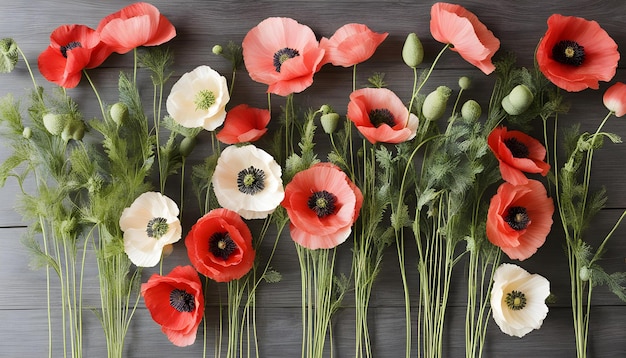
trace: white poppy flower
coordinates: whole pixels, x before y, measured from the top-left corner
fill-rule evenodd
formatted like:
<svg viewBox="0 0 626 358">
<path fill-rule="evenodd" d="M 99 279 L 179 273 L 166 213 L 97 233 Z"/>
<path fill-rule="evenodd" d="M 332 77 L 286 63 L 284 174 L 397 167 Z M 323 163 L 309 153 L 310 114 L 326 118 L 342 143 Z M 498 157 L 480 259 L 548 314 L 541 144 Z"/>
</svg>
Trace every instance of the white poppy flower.
<svg viewBox="0 0 626 358">
<path fill-rule="evenodd" d="M 168 97 L 166 104 L 168 113 L 176 122 L 185 127 L 190 128 L 202 127 L 209 131 L 213 131 L 224 123 L 226 112 L 225 107 L 230 99 L 226 79 L 216 71 L 205 65 L 196 67 L 193 71 L 186 73 L 174 84 Z"/>
<path fill-rule="evenodd" d="M 494 320 L 503 332 L 512 336 L 522 337 L 534 329 L 539 329 L 548 313 L 548 308 L 545 302 L 550 293 L 550 285 L 548 280 L 539 274 L 531 274 L 517 265 L 504 263 L 496 270 L 493 278 L 494 282 L 491 294 L 491 303 Z"/>
<path fill-rule="evenodd" d="M 179 210 L 174 201 L 158 192 L 147 192 L 140 195 L 129 207 L 124 209 L 120 218 L 119 223 L 123 232 L 124 246 L 125 251 L 132 262 L 138 267 L 155 267 L 160 259 L 165 246 L 177 242 L 182 237 L 182 228 L 178 218 Z"/>
<path fill-rule="evenodd" d="M 240 146 L 229 146 L 221 153 L 216 166 L 212 181 L 217 199 L 221 206 L 236 212 L 246 219 L 257 219 L 264 218 L 271 214 L 284 198 L 284 190 L 281 177 L 281 168 L 271 155 L 253 145 Z"/>
</svg>

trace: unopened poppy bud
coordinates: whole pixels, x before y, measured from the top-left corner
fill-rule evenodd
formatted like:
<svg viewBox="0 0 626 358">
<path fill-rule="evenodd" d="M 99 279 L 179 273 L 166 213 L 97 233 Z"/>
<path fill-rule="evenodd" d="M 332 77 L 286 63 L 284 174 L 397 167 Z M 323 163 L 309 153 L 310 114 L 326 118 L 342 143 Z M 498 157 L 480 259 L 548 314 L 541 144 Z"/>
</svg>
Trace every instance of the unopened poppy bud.
<svg viewBox="0 0 626 358">
<path fill-rule="evenodd" d="M 440 86 L 435 90 L 428 94 L 424 101 L 422 108 L 422 113 L 425 119 L 429 121 L 434 121 L 442 117 L 445 112 L 446 108 L 447 102 L 452 92 L 450 88 L 446 86 Z"/>
<path fill-rule="evenodd" d="M 402 57 L 405 63 L 408 67 L 415 68 L 423 62 L 424 53 L 423 46 L 416 33 L 410 33 L 407 37 L 404 44 L 402 51 Z"/>
<path fill-rule="evenodd" d="M 66 126 L 67 122 L 66 117 L 62 115 L 53 113 L 48 113 L 43 116 L 43 122 L 44 126 L 49 133 L 53 135 L 60 135 L 63 131 Z"/>
<path fill-rule="evenodd" d="M 527 110 L 534 100 L 534 96 L 528 87 L 522 84 L 520 84 L 514 88 L 509 94 L 502 99 L 502 106 L 505 111 L 510 115 L 517 115 L 521 114 Z"/>
<path fill-rule="evenodd" d="M 128 118 L 129 114 L 128 108 L 126 104 L 122 102 L 118 102 L 111 106 L 110 111 L 110 115 L 113 120 L 118 126 L 125 122 Z"/>
<path fill-rule="evenodd" d="M 83 139 L 85 132 L 85 126 L 83 122 L 79 121 L 75 125 L 71 134 L 73 139 L 77 141 L 79 141 Z"/>
<path fill-rule="evenodd" d="M 167 257 L 171 255 L 174 249 L 173 244 L 168 244 L 164 246 L 162 252 L 162 257 Z"/>
<path fill-rule="evenodd" d="M 32 135 L 32 129 L 29 127 L 24 127 L 22 134 L 25 139 L 30 139 Z"/>
<path fill-rule="evenodd" d="M 476 121 L 481 116 L 482 110 L 480 105 L 477 101 L 473 100 L 468 100 L 462 105 L 461 112 L 462 118 L 468 121 Z"/>
<path fill-rule="evenodd" d="M 321 106 L 319 110 L 322 114 L 326 114 L 331 112 L 332 110 L 330 106 L 326 104 L 325 104 Z"/>
<path fill-rule="evenodd" d="M 332 112 L 334 113 L 327 113 L 321 116 L 321 122 L 324 132 L 328 134 L 333 134 L 336 129 L 338 125 L 340 118 L 339 114 Z"/>
<path fill-rule="evenodd" d="M 223 49 L 221 45 L 214 45 L 212 48 L 212 53 L 216 55 L 218 55 L 222 54 L 223 50 Z"/>
<path fill-rule="evenodd" d="M 459 86 L 462 90 L 466 90 L 470 88 L 471 84 L 471 80 L 470 78 L 466 76 L 461 76 L 463 77 L 460 77 L 458 82 Z"/>
<path fill-rule="evenodd" d="M 14 68 L 18 60 L 18 48 L 16 43 L 13 39 L 9 38 L 5 38 L 0 40 L 0 73 L 6 73 L 11 72 Z"/>
<path fill-rule="evenodd" d="M 591 272 L 587 266 L 584 266 L 580 268 L 579 274 L 579 278 L 583 281 L 589 281 L 589 280 L 591 277 Z"/>
<path fill-rule="evenodd" d="M 195 147 L 197 142 L 196 137 L 185 137 L 181 142 L 179 146 L 179 150 L 182 157 L 188 157 L 191 153 Z"/>
</svg>

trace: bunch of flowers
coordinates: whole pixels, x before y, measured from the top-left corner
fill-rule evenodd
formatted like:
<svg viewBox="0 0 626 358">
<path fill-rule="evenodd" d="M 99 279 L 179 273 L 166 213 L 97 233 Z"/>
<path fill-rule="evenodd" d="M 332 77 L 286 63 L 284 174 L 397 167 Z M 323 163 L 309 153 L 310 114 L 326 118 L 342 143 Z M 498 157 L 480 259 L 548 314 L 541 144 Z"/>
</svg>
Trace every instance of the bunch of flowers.
<svg viewBox="0 0 626 358">
<path fill-rule="evenodd" d="M 0 117 L 14 152 L 0 167 L 0 184 L 13 175 L 21 185 L 23 215 L 32 222 L 27 245 L 46 268 L 48 288 L 56 271 L 61 288 L 63 347 L 82 357 L 82 271 L 89 262 L 86 252 L 94 247 L 100 282 L 101 308 L 99 312 L 110 357 L 121 357 L 129 324 L 141 298 L 156 324 L 175 346 L 194 345 L 202 321 L 206 356 L 207 321 L 205 297 L 212 286 L 227 285 L 228 331 L 226 357 L 236 357 L 252 350 L 260 357 L 256 331 L 256 293 L 263 283 L 280 281 L 282 275 L 272 269 L 271 260 L 286 227 L 300 264 L 302 307 L 302 357 L 322 357 L 332 342 L 332 318 L 346 294 L 353 291 L 355 306 L 355 357 L 373 357 L 367 314 L 371 295 L 388 246 L 396 248 L 406 304 L 406 358 L 411 356 L 414 326 L 407 275 L 407 243 L 416 243 L 419 279 L 418 346 L 426 357 L 444 356 L 444 326 L 453 270 L 466 258 L 467 300 L 465 331 L 467 357 L 482 356 L 490 316 L 505 334 L 521 337 L 540 327 L 548 312 L 549 280 L 508 261 L 525 261 L 545 244 L 556 214 L 563 227 L 571 280 L 573 318 L 578 357 L 586 357 L 590 299 L 595 285 L 605 283 L 624 300 L 626 273 L 606 273 L 599 264 L 605 244 L 625 215 L 625 211 L 595 251 L 584 239 L 584 230 L 605 202 L 606 192 L 589 193 L 593 152 L 602 146 L 604 137 L 620 143 L 618 135 L 601 131 L 609 117 L 626 115 L 626 85 L 617 82 L 604 93 L 603 101 L 609 112 L 594 134 L 580 133 L 575 125 L 559 142 L 558 119 L 567 109 L 561 89 L 572 92 L 598 88 L 598 81 L 612 81 L 619 56 L 616 44 L 596 22 L 555 14 L 548 19 L 548 29 L 537 48 L 535 69 L 516 67 L 513 54 L 498 55 L 500 40 L 472 13 L 458 4 L 436 3 L 431 8 L 430 34 L 444 46 L 428 67 L 421 68 L 425 52 L 416 33 L 408 34 L 400 56 L 414 76 L 412 92 L 407 99 L 389 89 L 380 72 L 368 77 L 368 87 L 357 86 L 357 65 L 369 60 L 389 34 L 372 31 L 366 24 L 347 23 L 319 41 L 311 28 L 290 18 L 270 17 L 248 31 L 241 44 L 216 45 L 212 51 L 228 60 L 233 70 L 230 81 L 206 63 L 182 75 L 172 86 L 163 106 L 164 89 L 171 75 L 172 54 L 161 46 L 177 35 L 172 23 L 151 4 L 135 3 L 104 18 L 95 29 L 82 25 L 62 25 L 51 33 L 49 46 L 37 59 L 41 74 L 60 89 L 47 91 L 35 82 L 26 116 L 18 101 L 8 95 L 0 104 Z M 485 111 L 476 100 L 463 98 L 472 90 L 469 77 L 460 77 L 458 91 L 443 85 L 423 94 L 433 71 L 450 49 L 486 75 L 495 77 L 491 99 Z M 314 109 L 300 109 L 295 100 L 328 65 L 351 68 L 353 78 L 346 108 L 336 110 L 322 102 Z M 107 104 L 88 73 L 114 54 L 132 53 L 135 63 L 132 73 L 119 73 L 117 102 Z M 252 80 L 267 85 L 268 108 L 255 108 L 246 103 L 231 103 L 236 73 L 244 67 Z M 67 90 L 78 86 L 84 75 L 100 106 L 102 117 L 86 121 Z M 30 72 L 28 62 L 15 42 L 6 38 L 0 42 L 0 71 L 11 72 L 21 54 Z M 162 263 L 182 237 L 190 265 L 179 265 L 164 275 Z M 213 145 L 209 154 L 186 175 L 187 159 L 207 131 Z M 149 72 L 153 82 L 152 114 L 145 113 L 138 77 L 141 66 Z M 185 228 L 185 183 L 191 181 L 200 214 Z M 335 259 L 339 245 L 352 245 L 351 269 L 348 274 L 337 272 Z M 269 255 L 258 254 L 272 225 L 276 234 Z M 535 118 L 543 119 L 543 143 L 530 135 Z M 272 95 L 285 102 L 281 111 L 272 110 Z M 166 185 L 171 175 L 181 175 L 178 189 Z M 322 160 L 315 147 L 322 142 L 330 150 Z M 50 357 L 55 329 L 49 312 Z M 272 127 L 277 129 L 268 146 L 262 146 Z M 145 281 L 141 269 L 158 267 Z M 216 356 L 221 356 L 221 338 L 215 346 Z M 560 166 L 559 150 L 565 151 L 565 162 Z M 327 137 L 315 135 L 320 125 Z M 24 184 L 32 176 L 35 188 Z M 547 127 L 553 121 L 552 139 Z"/>
</svg>

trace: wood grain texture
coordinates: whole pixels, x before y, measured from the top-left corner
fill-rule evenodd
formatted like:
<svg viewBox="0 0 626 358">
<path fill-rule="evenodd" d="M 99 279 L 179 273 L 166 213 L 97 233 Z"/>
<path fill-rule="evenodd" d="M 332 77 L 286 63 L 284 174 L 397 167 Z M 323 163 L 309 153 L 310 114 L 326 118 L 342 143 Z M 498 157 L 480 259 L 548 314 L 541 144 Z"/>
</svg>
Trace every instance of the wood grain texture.
<svg viewBox="0 0 626 358">
<path fill-rule="evenodd" d="M 389 87 L 404 99 L 411 94 L 412 72 L 401 62 L 400 53 L 407 32 L 417 32 L 427 52 L 423 66 L 429 66 L 442 45 L 431 38 L 429 31 L 430 8 L 434 1 L 291 0 L 287 1 L 171 0 L 153 0 L 153 4 L 177 27 L 177 37 L 169 43 L 175 54 L 175 73 L 169 86 L 184 73 L 205 63 L 224 74 L 229 74 L 229 63 L 210 53 L 214 44 L 241 41 L 249 29 L 269 16 L 289 16 L 310 26 L 318 36 L 330 36 L 341 25 L 352 22 L 364 23 L 377 32 L 389 32 L 389 36 L 370 60 L 358 66 L 358 86 L 365 85 L 367 77 L 375 72 L 385 72 Z M 30 270 L 29 256 L 19 239 L 26 233 L 25 224 L 16 209 L 20 188 L 10 179 L 0 192 L 0 316 L 0 357 L 42 357 L 47 348 L 46 278 L 44 269 Z M 553 12 L 597 20 L 621 47 L 626 49 L 626 2 L 615 0 L 540 2 L 472 0 L 459 0 L 460 4 L 477 14 L 502 42 L 502 51 L 515 51 L 520 65 L 532 66 L 535 46 L 546 29 L 546 20 Z M 562 233 L 556 224 L 546 243 L 532 258 L 522 264 L 528 271 L 542 274 L 549 279 L 556 298 L 542 328 L 521 339 L 507 337 L 490 321 L 485 357 L 523 356 L 568 358 L 575 353 L 569 298 L 569 281 Z M 300 357 L 300 275 L 294 245 L 287 235 L 282 235 L 272 266 L 284 276 L 280 283 L 263 285 L 258 292 L 258 324 L 261 357 Z M 34 67 L 39 53 L 47 46 L 50 32 L 60 24 L 81 23 L 95 27 L 100 19 L 132 2 L 121 0 L 98 1 L 94 0 L 3 0 L 6 14 L 0 22 L 0 37 L 14 37 Z M 391 358 L 403 356 L 404 301 L 395 248 L 386 251 L 381 275 L 375 284 L 371 305 L 371 333 L 376 357 Z M 594 220 L 588 234 L 589 243 L 597 245 L 626 207 L 626 145 L 608 145 L 595 153 L 591 186 L 595 189 L 606 186 L 609 196 L 607 207 Z M 594 293 L 590 334 L 590 357 L 626 357 L 626 305 L 601 286 Z M 202 341 L 183 349 L 171 346 L 141 302 L 126 341 L 126 357 L 200 357 Z M 352 70 L 326 66 L 309 89 L 296 97 L 297 106 L 316 108 L 325 103 L 333 105 L 338 112 L 345 113 L 351 84 Z M 471 97 L 482 103 L 488 102 L 494 78 L 483 74 L 449 50 L 423 92 L 442 84 L 455 88 L 459 77 L 465 75 L 473 77 Z M 454 273 L 446 333 L 445 357 L 459 357 L 464 353 L 465 275 L 461 261 Z M 100 305 L 96 264 L 86 267 L 84 296 L 85 357 L 106 357 L 101 327 L 96 317 L 88 308 Z M 602 83 L 599 90 L 564 95 L 572 107 L 561 123 L 581 123 L 583 130 L 594 130 L 606 113 L 601 95 L 610 84 Z M 334 320 L 334 357 L 354 357 L 354 300 L 349 294 Z M 117 72 L 132 69 L 132 56 L 113 55 L 101 67 L 90 72 L 106 103 L 117 102 Z M 265 86 L 254 82 L 242 71 L 237 78 L 232 104 L 245 103 L 262 107 L 266 105 Z M 609 272 L 626 271 L 626 225 L 617 230 L 608 246 L 603 265 Z M 21 62 L 13 73 L 0 75 L 0 97 L 9 92 L 18 97 L 25 96 L 32 85 L 25 67 Z M 208 349 L 213 352 L 220 297 L 225 298 L 226 286 L 214 285 L 206 294 L 209 316 Z M 84 80 L 79 87 L 68 92 L 79 104 L 86 118 L 98 117 L 98 103 Z M 417 309 L 418 288 L 415 247 L 409 242 L 407 264 L 412 306 Z M 165 261 L 163 271 L 168 272 L 173 266 L 189 264 L 184 245 L 179 241 L 172 256 Z M 350 246 L 339 247 L 339 272 L 349 272 Z M 604 129 L 626 137 L 626 121 L 612 118 Z M 152 90 L 148 76 L 143 72 L 140 76 L 141 89 L 148 97 Z M 186 212 L 185 231 L 192 224 L 199 211 L 192 207 Z M 613 81 L 626 81 L 626 66 L 620 65 Z M 59 302 L 58 284 L 52 280 L 52 305 Z M 203 160 L 204 152 L 197 149 L 189 160 L 194 164 Z M 61 357 L 60 337 L 55 333 L 54 357 Z M 199 148 L 210 148 L 210 136 L 202 133 Z M 0 162 L 8 156 L 8 149 L 0 143 Z M 285 100 L 273 96 L 273 105 L 276 110 Z M 267 255 L 271 244 L 265 243 L 260 253 Z M 155 269 L 148 269 L 143 272 L 144 282 Z M 171 188 L 173 198 L 178 198 L 174 183 Z M 47 84 L 39 74 L 35 74 L 38 82 Z M 253 230 L 259 230 L 260 223 L 251 223 Z M 93 264 L 92 252 L 86 258 Z"/>
</svg>

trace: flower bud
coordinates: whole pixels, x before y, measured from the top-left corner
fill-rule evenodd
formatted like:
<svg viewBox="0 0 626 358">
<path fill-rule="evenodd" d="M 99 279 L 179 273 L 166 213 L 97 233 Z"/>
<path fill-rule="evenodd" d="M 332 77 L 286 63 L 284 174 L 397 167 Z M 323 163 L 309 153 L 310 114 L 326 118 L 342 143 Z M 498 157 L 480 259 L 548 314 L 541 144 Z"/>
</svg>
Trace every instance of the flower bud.
<svg viewBox="0 0 626 358">
<path fill-rule="evenodd" d="M 514 88 L 507 96 L 502 99 L 502 106 L 505 111 L 510 115 L 517 115 L 521 114 L 527 110 L 532 103 L 534 98 L 533 94 L 527 86 L 520 84 Z"/>
<path fill-rule="evenodd" d="M 470 88 L 471 84 L 471 80 L 470 78 L 466 76 L 461 76 L 463 77 L 460 77 L 458 82 L 459 86 L 462 90 L 466 90 Z"/>
<path fill-rule="evenodd" d="M 24 127 L 22 134 L 25 139 L 30 139 L 32 135 L 32 129 L 29 127 Z"/>
<path fill-rule="evenodd" d="M 67 118 L 63 115 L 52 113 L 48 113 L 43 116 L 43 124 L 46 129 L 50 134 L 55 135 L 60 135 L 63 131 L 66 126 L 67 122 Z"/>
<path fill-rule="evenodd" d="M 331 112 L 331 110 L 332 110 L 330 106 L 326 104 L 325 104 L 321 106 L 319 110 L 322 114 L 326 114 Z"/>
<path fill-rule="evenodd" d="M 185 137 L 181 142 L 179 146 L 179 150 L 182 157 L 188 157 L 191 153 L 195 147 L 197 142 L 195 135 L 194 137 Z"/>
<path fill-rule="evenodd" d="M 428 94 L 424 101 L 422 108 L 422 113 L 425 119 L 429 121 L 434 121 L 442 117 L 445 112 L 446 108 L 447 102 L 452 92 L 450 88 L 446 86 L 439 86 L 436 90 Z"/>
<path fill-rule="evenodd" d="M 73 139 L 77 141 L 79 141 L 83 139 L 85 132 L 85 126 L 83 122 L 79 121 L 73 128 L 71 134 Z"/>
<path fill-rule="evenodd" d="M 423 62 L 424 52 L 422 44 L 418 37 L 415 33 L 410 33 L 407 37 L 404 44 L 402 51 L 402 57 L 405 63 L 411 68 L 415 68 Z"/>
<path fill-rule="evenodd" d="M 223 49 L 221 45 L 214 45 L 212 48 L 212 53 L 216 55 L 218 55 L 222 54 L 223 50 Z"/>
<path fill-rule="evenodd" d="M 461 112 L 462 118 L 468 121 L 476 121 L 480 117 L 482 112 L 480 104 L 474 100 L 468 100 L 462 105 Z"/>
<path fill-rule="evenodd" d="M 0 73 L 7 73 L 11 72 L 14 68 L 18 60 L 18 48 L 16 43 L 13 39 L 9 38 L 5 38 L 0 40 Z"/>
<path fill-rule="evenodd" d="M 167 257 L 171 255 L 174 249 L 173 244 L 168 244 L 164 246 L 162 252 L 162 257 Z"/>
<path fill-rule="evenodd" d="M 332 112 L 334 113 L 327 113 L 321 116 L 321 122 L 324 132 L 328 134 L 333 134 L 336 129 L 338 125 L 340 118 L 339 114 Z"/>
<path fill-rule="evenodd" d="M 118 126 L 125 122 L 128 118 L 129 114 L 128 108 L 126 104 L 122 102 L 116 102 L 110 109 L 110 115 L 112 119 Z"/>
<path fill-rule="evenodd" d="M 579 273 L 579 277 L 582 281 L 586 282 L 587 280 L 588 282 L 591 277 L 591 273 L 592 273 L 587 266 L 582 266 L 580 269 Z"/>
</svg>

